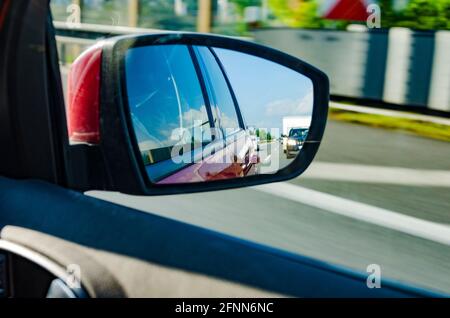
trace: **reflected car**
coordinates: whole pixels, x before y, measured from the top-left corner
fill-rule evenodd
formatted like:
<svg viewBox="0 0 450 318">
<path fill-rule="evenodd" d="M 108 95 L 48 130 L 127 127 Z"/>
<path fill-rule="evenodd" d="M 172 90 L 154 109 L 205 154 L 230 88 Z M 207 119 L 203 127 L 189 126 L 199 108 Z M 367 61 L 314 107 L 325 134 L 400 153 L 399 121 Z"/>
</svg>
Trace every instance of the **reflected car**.
<svg viewBox="0 0 450 318">
<path fill-rule="evenodd" d="M 301 149 L 308 135 L 308 131 L 310 131 L 306 128 L 294 128 L 289 131 L 288 139 L 287 137 L 286 144 L 286 156 L 288 159 L 291 158 L 296 155 Z"/>
</svg>

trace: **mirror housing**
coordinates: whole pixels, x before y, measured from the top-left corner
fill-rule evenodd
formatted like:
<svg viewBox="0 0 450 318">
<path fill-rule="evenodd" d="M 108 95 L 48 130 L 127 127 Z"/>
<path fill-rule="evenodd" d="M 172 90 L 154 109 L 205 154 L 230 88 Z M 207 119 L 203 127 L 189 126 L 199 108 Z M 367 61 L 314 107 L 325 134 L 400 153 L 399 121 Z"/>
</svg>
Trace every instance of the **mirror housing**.
<svg viewBox="0 0 450 318">
<path fill-rule="evenodd" d="M 81 150 L 83 161 L 82 168 L 71 165 L 78 170 L 69 174 L 72 179 L 69 183 L 74 184 L 81 190 L 106 190 L 138 195 L 158 195 L 209 191 L 243 187 L 288 180 L 298 176 L 306 170 L 316 154 L 323 136 L 327 118 L 329 97 L 329 81 L 324 73 L 312 66 L 296 58 L 276 50 L 250 42 L 227 37 L 193 33 L 182 33 L 169 32 L 135 36 L 124 36 L 107 39 L 87 51 L 76 60 L 69 75 L 68 119 L 69 135 L 72 146 Z M 141 152 L 138 147 L 127 99 L 125 60 L 126 53 L 131 48 L 156 45 L 171 45 L 204 46 L 231 50 L 268 60 L 288 68 L 305 76 L 312 81 L 314 98 L 311 125 L 301 151 L 291 164 L 275 173 L 246 176 L 242 178 L 229 179 L 183 184 L 156 184 L 151 182 L 147 176 Z M 252 126 L 248 126 L 250 135 Z M 257 130 L 253 127 L 254 136 Z M 97 77 L 94 72 L 99 72 Z"/>
</svg>

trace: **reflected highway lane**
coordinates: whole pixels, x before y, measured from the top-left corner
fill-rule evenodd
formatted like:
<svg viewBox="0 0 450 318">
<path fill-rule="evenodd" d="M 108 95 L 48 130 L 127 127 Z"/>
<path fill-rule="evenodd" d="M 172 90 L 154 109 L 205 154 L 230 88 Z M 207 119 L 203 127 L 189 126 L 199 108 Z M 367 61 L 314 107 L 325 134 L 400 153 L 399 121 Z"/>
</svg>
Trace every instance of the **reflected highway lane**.
<svg viewBox="0 0 450 318">
<path fill-rule="evenodd" d="M 136 197 L 114 193 L 88 192 L 89 195 L 123 205 L 243 238 L 348 267 L 364 273 L 369 264 L 381 265 L 382 276 L 415 284 L 450 294 L 450 247 L 447 236 L 450 230 L 450 202 L 448 194 L 450 189 L 450 148 L 448 143 L 423 138 L 403 133 L 345 123 L 329 121 L 323 144 L 315 161 L 305 175 L 285 183 L 287 194 L 279 190 L 276 185 L 199 194 L 153 197 Z M 313 196 L 305 196 L 305 190 L 312 191 Z"/>
</svg>

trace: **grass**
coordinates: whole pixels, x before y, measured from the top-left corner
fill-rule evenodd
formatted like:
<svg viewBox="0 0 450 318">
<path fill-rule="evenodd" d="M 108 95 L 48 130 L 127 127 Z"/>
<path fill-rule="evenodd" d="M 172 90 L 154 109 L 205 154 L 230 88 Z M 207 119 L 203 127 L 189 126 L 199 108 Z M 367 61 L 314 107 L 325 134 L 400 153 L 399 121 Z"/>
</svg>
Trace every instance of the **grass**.
<svg viewBox="0 0 450 318">
<path fill-rule="evenodd" d="M 441 124 L 418 120 L 405 118 L 392 117 L 381 115 L 361 113 L 338 109 L 330 108 L 329 118 L 335 120 L 348 122 L 392 130 L 409 132 L 420 136 L 443 141 L 450 142 L 450 126 Z"/>
</svg>

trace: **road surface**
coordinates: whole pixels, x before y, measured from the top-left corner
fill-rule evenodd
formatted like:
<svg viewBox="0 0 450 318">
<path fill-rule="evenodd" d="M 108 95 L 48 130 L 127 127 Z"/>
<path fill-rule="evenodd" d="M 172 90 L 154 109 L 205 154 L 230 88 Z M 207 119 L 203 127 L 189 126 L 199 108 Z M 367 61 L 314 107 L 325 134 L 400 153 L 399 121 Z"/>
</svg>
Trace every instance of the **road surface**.
<svg viewBox="0 0 450 318">
<path fill-rule="evenodd" d="M 450 144 L 404 133 L 346 123 L 330 121 L 321 147 L 315 161 L 304 175 L 288 182 L 257 187 L 198 194 L 151 197 L 137 197 L 120 194 L 94 191 L 86 194 L 102 199 L 257 242 L 351 268 L 364 273 L 369 264 L 381 265 L 382 277 L 410 283 L 450 294 Z"/>
<path fill-rule="evenodd" d="M 90 192 L 89 195 L 243 238 L 365 272 L 368 264 L 379 264 L 384 277 L 450 293 L 450 144 L 401 133 L 351 124 L 329 121 L 323 144 L 315 161 L 305 175 L 286 183 L 288 187 L 282 189 L 277 185 L 199 194 L 152 197 L 136 197 L 113 193 Z M 334 202 L 330 207 L 326 202 Z"/>
</svg>

